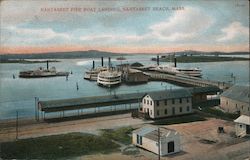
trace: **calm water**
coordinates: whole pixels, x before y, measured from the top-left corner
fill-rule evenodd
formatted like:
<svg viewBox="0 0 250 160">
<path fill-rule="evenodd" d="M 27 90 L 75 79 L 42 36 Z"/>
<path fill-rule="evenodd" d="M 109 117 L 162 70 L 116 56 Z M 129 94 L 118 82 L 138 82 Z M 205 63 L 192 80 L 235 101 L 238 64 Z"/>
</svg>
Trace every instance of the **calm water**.
<svg viewBox="0 0 250 160">
<path fill-rule="evenodd" d="M 158 90 L 166 88 L 178 88 L 178 86 L 166 83 L 158 82 L 150 82 L 146 84 L 138 85 L 122 85 L 116 88 L 111 89 L 104 88 L 97 86 L 95 82 L 91 82 L 83 79 L 84 72 L 92 67 L 92 59 L 70 59 L 66 60 L 62 60 L 58 63 L 50 63 L 50 67 L 55 66 L 58 71 L 72 71 L 73 73 L 69 77 L 67 82 L 65 77 L 42 78 L 34 79 L 24 79 L 18 78 L 19 71 L 33 69 L 37 68 L 41 66 L 46 67 L 46 64 L 0 64 L 0 119 L 5 119 L 14 118 L 17 110 L 21 117 L 34 117 L 34 105 L 35 107 L 34 97 L 38 97 L 42 100 L 46 100 L 68 98 L 74 98 L 87 96 L 106 95 L 116 92 L 116 94 L 123 93 L 133 93 L 137 92 Z M 179 63 L 177 67 L 198 67 L 202 69 L 203 73 L 203 78 L 228 82 L 233 80 L 231 77 L 232 72 L 236 77 L 236 83 L 245 84 L 249 82 L 249 61 L 238 61 L 236 62 L 222 62 L 200 63 L 189 63 L 183 64 Z M 125 60 L 122 63 L 128 63 L 139 62 L 145 64 L 153 64 L 155 63 L 150 61 L 151 55 L 135 55 L 133 56 L 127 56 Z M 121 64 L 122 61 L 117 61 L 113 57 L 112 64 Z M 97 67 L 101 64 L 100 59 L 95 59 Z M 76 90 L 76 82 L 79 86 L 79 91 Z M 16 75 L 16 79 L 11 78 L 14 73 Z M 107 64 L 107 59 L 105 59 L 105 64 Z"/>
</svg>

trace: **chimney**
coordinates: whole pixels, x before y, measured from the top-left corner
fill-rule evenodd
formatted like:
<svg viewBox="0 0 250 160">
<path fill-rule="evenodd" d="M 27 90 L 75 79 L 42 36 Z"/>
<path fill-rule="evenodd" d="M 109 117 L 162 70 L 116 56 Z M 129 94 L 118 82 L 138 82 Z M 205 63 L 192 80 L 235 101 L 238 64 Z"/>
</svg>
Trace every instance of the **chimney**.
<svg viewBox="0 0 250 160">
<path fill-rule="evenodd" d="M 111 65 L 111 58 L 109 56 L 108 61 L 108 66 L 110 69 Z"/>
<path fill-rule="evenodd" d="M 159 55 L 157 55 L 157 65 L 159 65 Z"/>
<path fill-rule="evenodd" d="M 95 61 L 93 61 L 93 67 L 91 68 L 95 69 Z"/>
<path fill-rule="evenodd" d="M 101 57 L 101 62 L 102 68 L 104 64 L 103 61 L 103 57 Z"/>
<path fill-rule="evenodd" d="M 174 61 L 174 67 L 177 67 L 177 60 L 175 56 Z"/>
<path fill-rule="evenodd" d="M 47 59 L 47 70 L 49 70 L 49 61 Z"/>
</svg>

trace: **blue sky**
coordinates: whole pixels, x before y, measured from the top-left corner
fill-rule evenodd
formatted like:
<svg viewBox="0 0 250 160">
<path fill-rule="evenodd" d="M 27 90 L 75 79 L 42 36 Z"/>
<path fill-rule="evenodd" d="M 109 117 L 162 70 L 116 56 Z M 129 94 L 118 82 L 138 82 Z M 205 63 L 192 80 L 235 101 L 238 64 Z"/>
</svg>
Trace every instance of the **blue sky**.
<svg viewBox="0 0 250 160">
<path fill-rule="evenodd" d="M 216 0 L 208 1 L 202 0 L 184 1 L 180 0 L 174 1 L 154 0 L 111 0 L 89 1 L 91 0 L 55 1 L 7 0 L 1 2 L 1 53 L 16 52 L 44 52 L 49 51 L 80 50 L 97 49 L 101 50 L 133 53 L 138 52 L 163 52 L 185 50 L 224 51 L 249 51 L 249 2 L 246 0 Z M 71 11 L 72 8 L 91 9 L 95 9 L 95 12 L 89 11 L 82 12 Z M 98 9 L 115 9 L 115 11 L 107 11 L 99 12 Z M 48 11 L 48 9 L 57 9 L 64 8 L 64 11 Z M 168 8 L 167 11 L 154 10 L 155 7 L 159 9 Z M 144 8 L 144 11 L 136 11 L 132 9 Z"/>
</svg>

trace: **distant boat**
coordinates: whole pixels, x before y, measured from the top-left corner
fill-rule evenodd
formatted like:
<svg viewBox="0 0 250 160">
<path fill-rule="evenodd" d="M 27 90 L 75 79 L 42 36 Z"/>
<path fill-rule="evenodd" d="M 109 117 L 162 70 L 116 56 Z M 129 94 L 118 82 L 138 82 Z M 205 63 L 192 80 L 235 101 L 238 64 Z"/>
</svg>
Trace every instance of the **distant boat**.
<svg viewBox="0 0 250 160">
<path fill-rule="evenodd" d="M 126 58 L 122 56 L 117 58 L 115 59 L 117 60 L 126 60 Z"/>
</svg>

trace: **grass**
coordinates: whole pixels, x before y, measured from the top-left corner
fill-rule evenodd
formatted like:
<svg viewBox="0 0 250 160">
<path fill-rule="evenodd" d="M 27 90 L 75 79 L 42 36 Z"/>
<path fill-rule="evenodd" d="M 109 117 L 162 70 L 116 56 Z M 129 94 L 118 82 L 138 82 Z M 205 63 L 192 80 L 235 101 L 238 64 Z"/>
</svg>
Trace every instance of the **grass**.
<svg viewBox="0 0 250 160">
<path fill-rule="evenodd" d="M 239 57 L 224 57 L 208 56 L 178 56 L 180 57 L 176 57 L 177 61 L 177 62 L 184 63 L 202 62 L 212 62 L 229 61 L 234 61 L 249 60 L 249 58 Z M 161 61 L 169 62 L 172 60 L 169 58 L 163 58 L 165 59 L 161 59 Z"/>
<path fill-rule="evenodd" d="M 239 114 L 227 113 L 225 113 L 219 110 L 212 107 L 203 107 L 201 112 L 202 112 L 204 116 L 214 117 L 223 119 L 232 121 L 233 120 L 239 117 Z"/>
<path fill-rule="evenodd" d="M 86 155 L 94 153 L 108 153 L 113 151 L 117 151 L 120 146 L 116 144 L 106 137 L 103 137 L 89 134 L 79 133 L 72 133 L 68 134 L 56 135 L 50 136 L 46 136 L 37 138 L 23 139 L 17 141 L 1 143 L 1 158 L 6 159 L 52 159 L 63 158 L 68 159 L 66 158 L 77 156 Z"/>
<path fill-rule="evenodd" d="M 128 135 L 131 134 L 131 133 L 133 129 L 132 127 L 121 127 L 123 128 L 115 129 L 105 129 L 101 130 L 101 136 L 106 137 L 104 138 L 111 139 L 117 141 L 126 145 L 131 144 L 131 136 Z"/>
<path fill-rule="evenodd" d="M 186 123 L 198 121 L 202 121 L 206 120 L 205 118 L 199 115 L 195 114 L 190 114 L 192 115 L 186 115 L 175 117 L 171 117 L 163 119 L 161 119 L 157 120 L 152 123 L 154 125 L 168 125 L 175 124 Z"/>
</svg>

